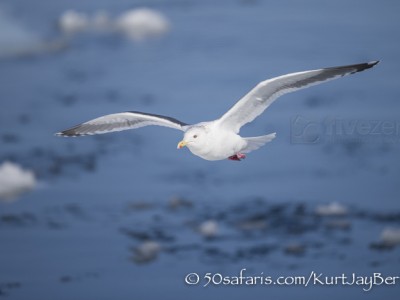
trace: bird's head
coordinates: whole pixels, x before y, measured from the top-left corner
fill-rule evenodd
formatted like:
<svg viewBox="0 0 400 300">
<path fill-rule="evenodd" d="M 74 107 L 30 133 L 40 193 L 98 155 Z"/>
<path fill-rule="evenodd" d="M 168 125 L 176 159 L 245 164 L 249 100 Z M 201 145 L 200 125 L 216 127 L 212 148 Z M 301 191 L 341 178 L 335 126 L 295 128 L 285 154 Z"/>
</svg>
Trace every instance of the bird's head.
<svg viewBox="0 0 400 300">
<path fill-rule="evenodd" d="M 186 131 L 186 132 L 184 136 L 184 139 L 178 143 L 177 148 L 180 149 L 186 146 L 190 149 L 197 149 L 204 148 L 206 145 L 207 141 L 207 137 L 208 131 L 206 127 L 202 126 L 195 126 Z"/>
</svg>

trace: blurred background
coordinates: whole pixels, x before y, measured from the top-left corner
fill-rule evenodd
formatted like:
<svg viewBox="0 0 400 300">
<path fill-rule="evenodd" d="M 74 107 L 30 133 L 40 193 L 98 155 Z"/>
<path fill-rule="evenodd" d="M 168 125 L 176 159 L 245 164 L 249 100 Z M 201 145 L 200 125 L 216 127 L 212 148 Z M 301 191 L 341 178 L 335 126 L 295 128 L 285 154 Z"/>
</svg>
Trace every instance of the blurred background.
<svg viewBox="0 0 400 300">
<path fill-rule="evenodd" d="M 370 276 L 375 272 L 388 276 L 399 276 L 400 254 L 400 163 L 399 159 L 400 123 L 399 52 L 400 4 L 393 1 L 308 1 L 307 5 L 298 1 L 224 0 L 220 1 L 170 0 L 90 0 L 78 1 L 56 0 L 2 0 L 0 7 L 0 299 L 123 299 L 142 298 L 241 299 L 246 296 L 282 298 L 319 296 L 328 299 L 374 299 L 399 294 L 400 285 L 380 285 L 365 293 L 360 286 L 225 286 L 216 284 L 203 288 L 204 280 L 194 287 L 185 283 L 186 274 L 196 272 L 202 278 L 205 273 L 238 276 L 241 269 L 246 268 L 245 276 L 307 276 L 312 271 L 329 276 L 351 275 Z M 241 130 L 244 137 L 277 132 L 277 139 L 240 162 L 224 161 L 208 162 L 176 148 L 182 132 L 157 127 L 98 136 L 70 139 L 55 137 L 54 132 L 105 114 L 131 110 L 168 115 L 188 123 L 211 120 L 219 117 L 261 80 L 296 71 L 371 61 L 382 60 L 375 68 L 358 74 L 282 97 L 261 116 Z"/>
</svg>

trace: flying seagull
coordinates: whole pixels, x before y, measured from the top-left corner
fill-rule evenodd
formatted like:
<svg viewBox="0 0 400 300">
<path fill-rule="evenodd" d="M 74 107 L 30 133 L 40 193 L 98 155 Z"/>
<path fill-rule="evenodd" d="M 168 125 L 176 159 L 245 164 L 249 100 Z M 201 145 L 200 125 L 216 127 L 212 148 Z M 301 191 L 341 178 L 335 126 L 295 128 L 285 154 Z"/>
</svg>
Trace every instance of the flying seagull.
<svg viewBox="0 0 400 300">
<path fill-rule="evenodd" d="M 370 61 L 372 62 L 298 72 L 289 74 L 262 81 L 239 101 L 219 119 L 212 121 L 190 125 L 173 118 L 165 116 L 134 111 L 111 114 L 94 119 L 57 133 L 56 135 L 70 137 L 100 134 L 137 128 L 150 125 L 155 125 L 173 128 L 184 132 L 184 137 L 176 148 L 180 149 L 186 146 L 193 154 L 210 161 L 227 159 L 239 161 L 245 158 L 246 154 L 259 148 L 276 137 L 275 133 L 262 136 L 244 138 L 239 135 L 240 128 L 247 123 L 251 122 L 279 97 L 285 94 L 368 69 L 376 65 L 380 61 Z"/>
</svg>

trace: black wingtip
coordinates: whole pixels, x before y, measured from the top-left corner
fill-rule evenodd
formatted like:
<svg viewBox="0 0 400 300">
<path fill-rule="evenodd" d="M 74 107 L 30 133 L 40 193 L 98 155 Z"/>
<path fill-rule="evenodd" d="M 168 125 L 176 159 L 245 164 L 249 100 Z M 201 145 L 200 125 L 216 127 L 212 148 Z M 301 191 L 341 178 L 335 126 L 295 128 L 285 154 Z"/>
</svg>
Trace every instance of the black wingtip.
<svg viewBox="0 0 400 300">
<path fill-rule="evenodd" d="M 376 61 L 371 61 L 369 62 L 356 64 L 340 66 L 336 67 L 327 68 L 325 69 L 333 70 L 335 69 L 341 71 L 341 70 L 348 71 L 350 72 L 342 74 L 342 76 L 348 75 L 349 73 L 352 74 L 366 70 L 371 68 L 378 64 L 381 61 L 377 60 L 374 60 Z"/>
<path fill-rule="evenodd" d="M 375 60 L 377 61 L 372 61 L 367 63 L 367 64 L 369 67 L 370 68 L 376 65 L 381 61 L 379 60 Z"/>
<path fill-rule="evenodd" d="M 72 135 L 67 134 L 66 131 L 61 131 L 56 133 L 55 132 L 54 136 L 61 137 L 68 137 Z"/>
<path fill-rule="evenodd" d="M 85 134 L 76 133 L 75 128 L 76 127 L 69 129 L 59 132 L 58 132 L 53 135 L 60 137 L 73 137 L 84 136 Z"/>
<path fill-rule="evenodd" d="M 67 134 L 64 132 L 58 132 L 54 134 L 54 136 L 61 137 L 73 137 L 74 135 Z"/>
<path fill-rule="evenodd" d="M 363 63 L 355 65 L 354 64 L 355 70 L 354 72 L 360 72 L 373 67 L 379 63 L 381 61 L 377 60 L 376 61 L 372 61 L 365 63 Z"/>
</svg>

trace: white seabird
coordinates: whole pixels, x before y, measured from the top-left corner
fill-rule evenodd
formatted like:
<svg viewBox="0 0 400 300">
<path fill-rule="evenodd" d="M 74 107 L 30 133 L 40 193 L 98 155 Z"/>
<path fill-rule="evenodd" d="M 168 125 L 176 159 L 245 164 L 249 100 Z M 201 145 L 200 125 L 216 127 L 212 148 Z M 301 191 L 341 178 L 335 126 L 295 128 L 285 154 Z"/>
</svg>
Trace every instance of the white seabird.
<svg viewBox="0 0 400 300">
<path fill-rule="evenodd" d="M 247 123 L 251 122 L 279 97 L 285 94 L 368 69 L 376 65 L 380 61 L 370 61 L 372 62 L 335 67 L 292 73 L 266 80 L 261 82 L 240 100 L 219 119 L 212 121 L 190 125 L 173 118 L 165 116 L 134 111 L 111 114 L 94 119 L 55 134 L 61 136 L 79 136 L 99 134 L 137 128 L 150 125 L 155 125 L 173 128 L 184 132 L 184 139 L 178 143 L 178 149 L 186 146 L 193 154 L 210 161 L 228 159 L 239 161 L 246 157 L 245 154 L 257 149 L 274 139 L 276 134 L 274 133 L 262 136 L 244 138 L 239 135 L 240 128 Z"/>
</svg>

